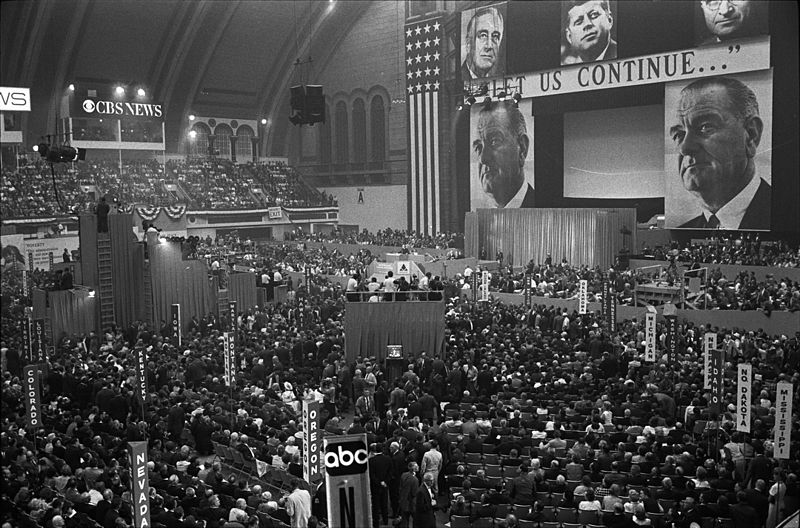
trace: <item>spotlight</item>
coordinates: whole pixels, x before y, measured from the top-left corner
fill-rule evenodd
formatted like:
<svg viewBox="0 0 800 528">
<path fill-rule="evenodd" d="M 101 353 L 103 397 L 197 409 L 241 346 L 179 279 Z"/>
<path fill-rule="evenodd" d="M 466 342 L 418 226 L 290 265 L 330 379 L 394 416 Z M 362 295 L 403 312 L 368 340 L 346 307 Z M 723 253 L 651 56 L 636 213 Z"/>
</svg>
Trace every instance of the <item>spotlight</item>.
<svg viewBox="0 0 800 528">
<path fill-rule="evenodd" d="M 93 289 L 88 291 L 90 292 L 88 293 L 89 297 L 95 297 L 96 293 Z"/>
<path fill-rule="evenodd" d="M 119 85 L 115 88 L 115 93 L 119 96 L 121 96 L 125 94 L 125 90 L 123 86 Z"/>
<path fill-rule="evenodd" d="M 457 111 L 459 111 L 463 110 L 464 106 L 463 108 L 463 105 L 458 105 L 457 107 Z"/>
<path fill-rule="evenodd" d="M 74 84 L 69 84 L 68 86 L 68 90 L 70 91 L 74 91 L 75 89 L 75 88 Z"/>
<path fill-rule="evenodd" d="M 194 130 L 191 130 L 188 134 L 189 138 L 193 140 L 196 138 L 197 134 L 198 133 Z"/>
<path fill-rule="evenodd" d="M 32 149 L 34 152 L 38 152 L 39 150 L 39 145 L 34 145 L 32 148 Z"/>
<path fill-rule="evenodd" d="M 190 114 L 188 117 L 189 121 L 194 121 L 196 118 L 197 117 L 193 114 Z"/>
<path fill-rule="evenodd" d="M 266 118 L 262 118 L 260 122 L 262 126 L 263 125 L 267 125 L 268 124 L 268 120 Z"/>
<path fill-rule="evenodd" d="M 141 97 L 145 97 L 146 93 L 144 89 L 142 88 L 138 88 L 137 93 L 138 96 Z"/>
</svg>

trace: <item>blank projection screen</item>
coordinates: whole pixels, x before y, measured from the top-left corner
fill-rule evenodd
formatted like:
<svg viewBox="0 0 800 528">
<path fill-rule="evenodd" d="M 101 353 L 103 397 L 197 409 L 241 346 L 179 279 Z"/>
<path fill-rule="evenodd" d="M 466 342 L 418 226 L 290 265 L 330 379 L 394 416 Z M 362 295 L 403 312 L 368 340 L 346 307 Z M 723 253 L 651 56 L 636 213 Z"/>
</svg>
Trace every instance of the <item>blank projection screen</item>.
<svg viewBox="0 0 800 528">
<path fill-rule="evenodd" d="M 564 198 L 593 198 L 620 199 L 659 198 L 664 197 L 664 105 L 645 106 L 609 109 L 564 114 Z"/>
</svg>

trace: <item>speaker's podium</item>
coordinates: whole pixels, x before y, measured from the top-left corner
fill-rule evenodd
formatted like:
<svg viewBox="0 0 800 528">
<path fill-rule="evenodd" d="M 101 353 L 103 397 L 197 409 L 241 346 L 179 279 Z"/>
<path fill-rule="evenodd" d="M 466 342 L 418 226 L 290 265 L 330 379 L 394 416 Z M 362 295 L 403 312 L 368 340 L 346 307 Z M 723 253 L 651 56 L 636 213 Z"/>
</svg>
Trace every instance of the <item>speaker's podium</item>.
<svg viewBox="0 0 800 528">
<path fill-rule="evenodd" d="M 407 365 L 407 360 L 404 358 L 402 345 L 387 345 L 387 351 L 384 369 L 386 375 L 386 379 L 393 381 L 400 378 L 404 372 Z"/>
<path fill-rule="evenodd" d="M 440 292 L 410 291 L 406 292 L 347 292 L 344 312 L 345 340 L 345 357 L 348 362 L 355 362 L 358 357 L 374 357 L 378 363 L 385 364 L 391 385 L 403 373 L 408 363 L 414 361 L 423 350 L 430 358 L 443 358 L 445 338 L 445 305 Z"/>
</svg>

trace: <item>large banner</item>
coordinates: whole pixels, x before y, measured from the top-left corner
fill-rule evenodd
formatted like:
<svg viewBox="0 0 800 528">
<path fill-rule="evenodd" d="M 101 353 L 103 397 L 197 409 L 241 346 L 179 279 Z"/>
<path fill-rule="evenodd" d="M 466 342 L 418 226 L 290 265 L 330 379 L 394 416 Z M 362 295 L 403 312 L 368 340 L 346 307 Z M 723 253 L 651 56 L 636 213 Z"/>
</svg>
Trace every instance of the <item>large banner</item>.
<svg viewBox="0 0 800 528">
<path fill-rule="evenodd" d="M 327 475 L 326 481 L 326 491 L 328 524 L 329 528 L 362 528 L 372 525 L 370 480 L 369 481 L 367 439 L 366 434 L 330 436 L 324 438 L 324 461 Z"/>
<path fill-rule="evenodd" d="M 305 481 L 313 484 L 324 478 L 321 469 L 321 452 L 320 415 L 321 403 L 315 400 L 304 400 L 302 411 L 303 437 L 303 476 Z"/>
<path fill-rule="evenodd" d="M 788 459 L 790 454 L 790 449 L 792 422 L 792 411 L 793 385 L 788 382 L 778 382 L 776 392 L 776 411 L 774 433 L 774 457 L 777 459 Z"/>
<path fill-rule="evenodd" d="M 470 108 L 470 144 L 472 151 L 470 166 L 470 210 L 502 208 L 512 209 L 534 207 L 534 158 L 533 153 L 534 119 L 532 115 L 532 100 L 524 100 L 516 104 L 511 100 L 474 104 Z"/>
<path fill-rule="evenodd" d="M 712 412 L 719 413 L 723 406 L 724 376 L 724 351 L 720 350 L 710 350 L 711 372 L 711 382 L 709 408 Z"/>
<path fill-rule="evenodd" d="M 567 65 L 617 59 L 617 29 L 614 23 L 617 1 L 562 2 L 561 41 L 561 65 Z"/>
<path fill-rule="evenodd" d="M 132 496 L 134 515 L 134 528 L 143 528 L 151 526 L 150 515 L 149 490 L 149 481 L 147 463 L 147 441 L 138 441 L 136 442 L 129 442 L 129 447 L 131 455 L 132 481 L 133 480 Z"/>
<path fill-rule="evenodd" d="M 143 408 L 147 400 L 148 393 L 147 382 L 147 350 L 143 347 L 137 347 L 135 350 L 135 370 L 136 396 Z"/>
<path fill-rule="evenodd" d="M 480 298 L 481 301 L 485 302 L 489 301 L 489 272 L 486 270 L 482 270 L 481 273 Z"/>
<path fill-rule="evenodd" d="M 79 237 L 75 235 L 60 236 L 51 238 L 45 238 L 25 239 L 23 235 L 2 235 L 2 262 L 4 270 L 14 266 L 18 269 L 25 268 L 32 269 L 50 270 L 52 262 L 62 263 L 64 249 L 66 249 L 71 258 L 79 248 Z"/>
<path fill-rule="evenodd" d="M 656 313 L 648 311 L 645 316 L 645 362 L 655 362 L 657 359 L 656 344 Z"/>
<path fill-rule="evenodd" d="M 504 76 L 506 69 L 506 29 L 507 7 L 505 3 L 479 7 L 463 11 L 461 15 L 460 33 L 461 37 L 461 77 L 465 88 L 464 92 L 473 94 L 479 93 L 484 79 Z"/>
<path fill-rule="evenodd" d="M 408 217 L 410 229 L 431 234 L 441 231 L 441 189 L 439 124 L 440 84 L 443 77 L 444 59 L 442 52 L 444 48 L 444 30 L 441 16 L 405 25 L 406 90 L 409 151 Z"/>
<path fill-rule="evenodd" d="M 737 431 L 749 433 L 751 429 L 751 425 L 752 413 L 751 409 L 752 401 L 752 365 L 743 363 L 738 364 L 737 387 L 736 414 L 736 425 Z"/>
<path fill-rule="evenodd" d="M 40 378 L 39 365 L 33 364 L 24 366 L 23 374 L 25 385 L 26 426 L 31 429 L 35 430 L 43 426 L 42 425 L 40 383 Z"/>
<path fill-rule="evenodd" d="M 711 350 L 717 349 L 717 334 L 714 332 L 708 332 L 704 334 L 703 342 L 704 374 L 704 382 L 703 389 L 711 389 Z"/>
<path fill-rule="evenodd" d="M 582 315 L 588 312 L 588 280 L 579 280 L 578 301 L 578 313 Z"/>
<path fill-rule="evenodd" d="M 772 70 L 734 74 L 727 69 L 723 75 L 689 82 L 670 82 L 665 87 L 665 217 L 665 227 L 693 229 L 770 230 L 772 191 Z"/>
<path fill-rule="evenodd" d="M 171 304 L 171 323 L 173 342 L 175 346 L 181 346 L 182 342 L 182 332 L 181 309 L 180 304 Z"/>
<path fill-rule="evenodd" d="M 768 68 L 770 61 L 770 39 L 767 35 L 737 42 L 735 47 L 724 42 L 696 48 L 650 54 L 624 59 L 614 59 L 591 63 L 570 65 L 554 69 L 495 78 L 477 83 L 488 87 L 488 95 L 496 97 L 499 92 L 520 93 L 524 99 L 578 92 L 619 88 L 678 81 L 685 81 L 724 73 L 728 75 Z"/>
</svg>

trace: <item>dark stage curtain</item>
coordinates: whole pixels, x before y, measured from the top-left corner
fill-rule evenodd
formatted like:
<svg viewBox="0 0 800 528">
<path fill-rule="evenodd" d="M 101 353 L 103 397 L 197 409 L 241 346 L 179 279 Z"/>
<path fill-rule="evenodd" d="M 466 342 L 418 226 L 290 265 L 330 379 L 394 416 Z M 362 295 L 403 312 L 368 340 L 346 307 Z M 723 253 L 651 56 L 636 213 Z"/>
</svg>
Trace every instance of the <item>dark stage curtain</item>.
<svg viewBox="0 0 800 528">
<path fill-rule="evenodd" d="M 205 262 L 198 260 L 182 260 L 180 243 L 164 241 L 160 243 L 152 244 L 148 248 L 150 258 L 154 321 L 160 327 L 162 321 L 169 321 L 171 305 L 177 303 L 181 305 L 181 316 L 184 329 L 186 329 L 193 315 L 201 318 L 208 313 L 217 313 L 216 301 L 217 297 L 213 282 L 209 278 Z"/>
<path fill-rule="evenodd" d="M 50 306 L 49 313 L 53 340 L 58 344 L 64 335 L 85 334 L 95 331 L 97 326 L 96 297 L 92 297 L 86 291 L 78 290 L 63 290 L 48 292 Z"/>
<path fill-rule="evenodd" d="M 141 319 L 141 312 L 144 305 L 143 294 L 143 249 L 132 230 L 132 216 L 128 214 L 114 214 L 108 216 L 109 226 L 109 233 L 112 243 L 112 272 L 114 292 L 114 301 L 115 319 L 118 325 L 126 327 L 132 322 Z"/>
<path fill-rule="evenodd" d="M 401 344 L 406 358 L 416 357 L 424 349 L 430 357 L 443 357 L 445 336 L 444 307 L 443 302 L 408 302 L 347 303 L 345 309 L 345 354 L 348 361 L 354 361 L 357 356 L 375 356 L 379 362 L 386 358 L 386 346 L 390 344 Z"/>
<path fill-rule="evenodd" d="M 247 310 L 252 308 L 258 304 L 256 292 L 256 276 L 252 273 L 233 273 L 228 276 L 228 297 L 229 301 L 237 301 L 237 310 Z"/>
<path fill-rule="evenodd" d="M 569 263 L 608 266 L 614 265 L 614 258 L 623 244 L 623 236 L 619 231 L 624 225 L 635 233 L 635 209 L 513 209 L 507 210 L 481 209 L 466 216 L 466 227 L 465 243 L 471 250 L 470 256 L 477 256 L 476 252 L 484 246 L 487 255 L 493 256 L 501 250 L 507 259 L 512 256 L 515 265 L 524 265 L 532 259 L 536 263 L 543 263 L 548 252 L 556 263 L 565 257 Z"/>
<path fill-rule="evenodd" d="M 94 214 L 82 214 L 79 218 L 79 228 L 80 260 L 82 284 L 96 289 L 98 285 L 97 254 L 97 216 Z"/>
</svg>

